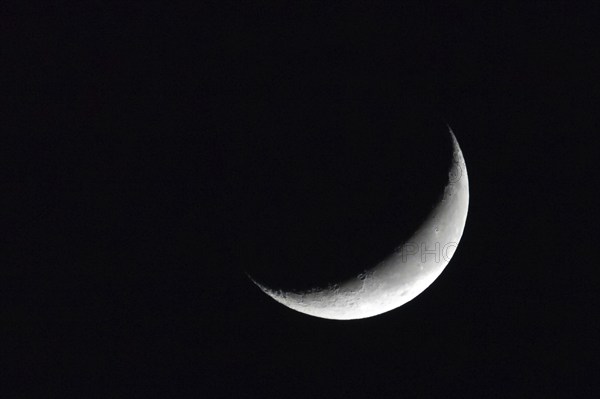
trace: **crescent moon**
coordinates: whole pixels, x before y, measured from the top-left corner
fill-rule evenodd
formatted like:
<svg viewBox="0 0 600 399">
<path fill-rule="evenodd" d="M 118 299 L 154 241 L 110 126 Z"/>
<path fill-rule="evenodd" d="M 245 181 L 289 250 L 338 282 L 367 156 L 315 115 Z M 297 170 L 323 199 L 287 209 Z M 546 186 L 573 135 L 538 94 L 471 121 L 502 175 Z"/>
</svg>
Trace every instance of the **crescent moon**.
<svg viewBox="0 0 600 399">
<path fill-rule="evenodd" d="M 296 292 L 277 290 L 272 289 L 258 282 L 249 275 L 250 279 L 265 293 L 278 302 L 294 310 L 316 317 L 339 320 L 361 319 L 378 315 L 399 307 L 415 298 L 437 279 L 450 261 L 462 236 L 467 218 L 469 202 L 469 188 L 467 170 L 463 155 L 452 129 L 448 126 L 453 144 L 453 155 L 443 196 L 411 238 L 395 250 L 384 260 L 372 268 L 343 282 L 325 287 Z"/>
</svg>

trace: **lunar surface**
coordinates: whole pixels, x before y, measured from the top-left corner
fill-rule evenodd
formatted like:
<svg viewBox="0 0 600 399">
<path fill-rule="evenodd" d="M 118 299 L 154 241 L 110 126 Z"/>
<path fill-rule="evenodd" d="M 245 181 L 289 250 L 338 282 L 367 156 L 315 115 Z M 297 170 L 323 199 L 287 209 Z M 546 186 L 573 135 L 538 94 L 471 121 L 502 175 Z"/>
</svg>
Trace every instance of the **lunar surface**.
<svg viewBox="0 0 600 399">
<path fill-rule="evenodd" d="M 280 303 L 294 310 L 316 317 L 339 320 L 360 319 L 378 315 L 399 307 L 413 299 L 430 286 L 445 268 L 454 254 L 463 233 L 467 217 L 469 202 L 469 188 L 466 164 L 461 150 L 452 130 L 448 128 L 453 144 L 453 156 L 443 196 L 419 228 L 408 241 L 398 247 L 383 261 L 362 273 L 339 283 L 323 287 L 296 292 L 276 290 L 266 286 L 249 277 L 261 290 Z"/>
</svg>

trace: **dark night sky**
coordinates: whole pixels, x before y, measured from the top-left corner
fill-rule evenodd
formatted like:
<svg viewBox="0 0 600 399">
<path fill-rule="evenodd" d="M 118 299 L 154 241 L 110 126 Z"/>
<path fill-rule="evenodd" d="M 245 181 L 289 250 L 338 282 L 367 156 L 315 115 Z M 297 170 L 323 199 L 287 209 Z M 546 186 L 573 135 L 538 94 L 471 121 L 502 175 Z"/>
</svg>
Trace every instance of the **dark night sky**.
<svg viewBox="0 0 600 399">
<path fill-rule="evenodd" d="M 544 393 L 567 397 L 594 397 L 598 359 L 598 301 L 594 276 L 595 196 L 590 195 L 596 155 L 593 139 L 598 130 L 598 10 L 569 3 L 493 4 L 477 7 L 417 5 L 242 6 L 236 2 L 188 6 L 148 2 L 89 2 L 36 7 L 23 4 L 3 10 L 3 63 L 10 68 L 1 80 L 6 119 L 2 137 L 3 224 L 8 227 L 2 282 L 2 329 L 9 333 L 3 351 L 8 354 L 6 397 L 139 397 L 204 398 L 247 397 L 510 397 Z M 412 232 L 440 195 L 450 153 L 445 122 L 453 128 L 467 160 L 471 191 L 467 225 L 457 252 L 440 278 L 423 294 L 397 310 L 370 319 L 342 322 L 313 318 L 285 308 L 261 293 L 245 276 L 247 271 L 273 284 L 295 288 L 328 282 L 371 266 Z"/>
</svg>

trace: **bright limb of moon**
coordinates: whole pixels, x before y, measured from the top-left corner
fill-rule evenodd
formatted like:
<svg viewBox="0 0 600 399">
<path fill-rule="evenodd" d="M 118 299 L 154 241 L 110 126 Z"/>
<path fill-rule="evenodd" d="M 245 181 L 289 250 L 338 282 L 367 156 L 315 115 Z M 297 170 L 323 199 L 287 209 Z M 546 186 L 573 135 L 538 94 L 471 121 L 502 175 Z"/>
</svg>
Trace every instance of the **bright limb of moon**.
<svg viewBox="0 0 600 399">
<path fill-rule="evenodd" d="M 403 305 L 416 297 L 432 284 L 445 268 L 452 257 L 462 236 L 467 217 L 469 202 L 469 188 L 466 164 L 461 149 L 452 130 L 448 126 L 453 144 L 453 156 L 443 197 L 408 241 L 399 247 L 384 260 L 372 268 L 343 282 L 325 287 L 296 292 L 274 290 L 250 278 L 261 290 L 283 305 L 302 313 L 321 318 L 343 320 L 367 318 L 387 312 Z"/>
</svg>

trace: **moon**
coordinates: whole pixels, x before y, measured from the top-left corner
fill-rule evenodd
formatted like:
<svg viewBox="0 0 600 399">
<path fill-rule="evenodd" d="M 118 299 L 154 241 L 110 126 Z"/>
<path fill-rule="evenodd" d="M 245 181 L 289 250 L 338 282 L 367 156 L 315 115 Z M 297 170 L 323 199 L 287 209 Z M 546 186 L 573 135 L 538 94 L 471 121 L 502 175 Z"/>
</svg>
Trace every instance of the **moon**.
<svg viewBox="0 0 600 399">
<path fill-rule="evenodd" d="M 339 283 L 303 291 L 286 291 L 273 289 L 248 276 L 262 291 L 278 302 L 292 309 L 305 314 L 326 319 L 345 320 L 368 318 L 393 310 L 412 300 L 420 294 L 438 278 L 451 259 L 463 234 L 469 206 L 469 187 L 467 170 L 463 154 L 452 130 L 448 125 L 453 144 L 453 155 L 448 174 L 448 181 L 440 200 L 409 240 L 398 247 L 384 260 L 370 269 Z"/>
</svg>

